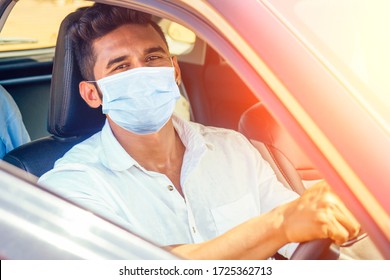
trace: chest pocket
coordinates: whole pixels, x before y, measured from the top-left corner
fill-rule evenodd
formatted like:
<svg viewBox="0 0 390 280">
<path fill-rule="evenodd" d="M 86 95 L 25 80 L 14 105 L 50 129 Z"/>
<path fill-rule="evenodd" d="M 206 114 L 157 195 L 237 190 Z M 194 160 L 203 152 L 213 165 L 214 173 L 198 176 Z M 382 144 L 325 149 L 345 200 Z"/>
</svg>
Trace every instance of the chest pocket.
<svg viewBox="0 0 390 280">
<path fill-rule="evenodd" d="M 211 212 L 214 220 L 218 235 L 222 234 L 234 227 L 258 215 L 260 211 L 255 202 L 254 198 L 251 194 L 247 194 L 233 202 L 211 209 Z"/>
</svg>

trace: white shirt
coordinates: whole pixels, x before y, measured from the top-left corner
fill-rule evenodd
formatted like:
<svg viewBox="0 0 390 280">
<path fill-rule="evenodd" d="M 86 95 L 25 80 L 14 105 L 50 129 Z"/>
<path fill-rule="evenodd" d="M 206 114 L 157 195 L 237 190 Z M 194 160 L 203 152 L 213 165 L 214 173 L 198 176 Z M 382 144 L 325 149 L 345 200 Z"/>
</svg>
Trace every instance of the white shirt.
<svg viewBox="0 0 390 280">
<path fill-rule="evenodd" d="M 114 136 L 107 122 L 101 131 L 73 148 L 61 159 L 56 162 L 54 169 L 40 177 L 40 182 L 52 190 L 85 207 L 120 224 L 135 233 L 161 246 L 202 242 L 218 236 L 241 223 L 262 213 L 266 212 L 279 205 L 297 198 L 297 194 L 285 188 L 276 178 L 272 169 L 245 137 L 235 131 L 205 126 L 183 120 L 173 115 L 174 126 L 186 149 L 181 170 L 181 182 L 184 198 L 179 193 L 166 175 L 146 170 L 135 161 L 122 147 Z M 281 254 L 289 257 L 294 249 L 286 246 Z"/>
</svg>

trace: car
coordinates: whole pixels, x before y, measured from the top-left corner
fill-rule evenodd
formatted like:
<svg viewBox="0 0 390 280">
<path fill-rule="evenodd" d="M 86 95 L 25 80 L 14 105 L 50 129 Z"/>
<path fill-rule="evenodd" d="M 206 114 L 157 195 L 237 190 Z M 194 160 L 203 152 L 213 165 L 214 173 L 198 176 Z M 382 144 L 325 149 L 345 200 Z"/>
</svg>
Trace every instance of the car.
<svg viewBox="0 0 390 280">
<path fill-rule="evenodd" d="M 275 0 L 246 0 L 243 6 L 242 1 L 132 0 L 114 1 L 104 0 L 96 2 L 123 6 L 151 13 L 163 27 L 171 47 L 179 59 L 183 80 L 180 112 L 187 118 L 203 124 L 241 131 L 260 149 L 271 151 L 268 157 L 275 168 L 288 168 L 294 178 L 294 186 L 289 185 L 290 178 L 279 177 L 288 186 L 300 193 L 318 179 L 325 179 L 359 221 L 384 259 L 390 259 L 390 179 L 388 175 L 390 163 L 390 114 L 389 85 L 385 70 L 390 61 L 388 32 L 389 20 L 385 13 L 390 4 L 383 1 L 374 4 L 359 0 L 352 8 L 346 0 L 333 1 Z M 37 238 L 27 233 L 32 232 L 27 225 L 51 233 L 53 228 L 37 228 L 38 223 L 26 224 L 28 217 L 24 214 L 18 217 L 25 229 L 15 226 L 16 213 L 21 210 L 17 199 L 25 192 L 32 194 L 25 202 L 32 209 L 22 209 L 34 215 L 42 214 L 39 198 L 54 197 L 52 204 L 92 217 L 93 222 L 109 224 L 109 222 L 58 197 L 36 184 L 36 178 L 52 166 L 55 160 L 73 145 L 96 131 L 96 127 L 77 137 L 67 131 L 59 131 L 52 118 L 57 112 L 53 104 L 53 87 L 61 87 L 53 76 L 62 65 L 53 62 L 55 42 L 31 50 L 40 40 L 28 35 L 33 32 L 3 36 L 4 28 L 0 37 L 8 44 L 0 47 L 0 82 L 10 93 L 18 104 L 33 142 L 12 150 L 3 160 L 25 170 L 23 173 L 6 163 L 1 164 L 0 189 L 9 200 L 2 200 L 0 221 L 15 232 L 6 239 L 1 237 L 0 251 L 3 258 L 51 258 L 51 248 L 46 255 L 34 255 L 35 247 L 26 245 L 29 255 L 13 254 L 14 249 L 6 247 L 14 238 Z M 297 249 L 304 252 L 299 258 L 315 258 L 328 257 L 330 242 L 321 240 L 303 244 Z M 0 0 L 1 22 L 11 21 L 12 12 L 27 1 Z M 112 224 L 112 230 L 136 239 L 128 245 L 129 251 L 137 251 L 151 244 Z M 90 1 L 42 1 L 47 5 L 73 4 L 79 6 L 90 5 Z M 160 258 L 176 258 L 166 252 L 155 248 Z M 57 232 L 67 243 L 73 240 L 69 235 Z M 99 251 L 94 242 L 88 242 L 89 251 Z M 49 149 L 54 141 L 60 147 L 60 152 Z M 79 221 L 71 221 L 67 215 L 70 228 L 75 227 Z M 326 255 L 317 254 L 320 247 L 325 247 Z M 36 163 L 40 157 L 45 159 L 45 166 Z M 152 255 L 138 255 L 134 257 L 145 258 Z M 61 259 L 61 253 L 52 256 Z M 104 259 L 114 257 L 103 254 Z M 80 255 L 82 259 L 93 255 Z M 45 128 L 48 121 L 49 133 Z"/>
</svg>

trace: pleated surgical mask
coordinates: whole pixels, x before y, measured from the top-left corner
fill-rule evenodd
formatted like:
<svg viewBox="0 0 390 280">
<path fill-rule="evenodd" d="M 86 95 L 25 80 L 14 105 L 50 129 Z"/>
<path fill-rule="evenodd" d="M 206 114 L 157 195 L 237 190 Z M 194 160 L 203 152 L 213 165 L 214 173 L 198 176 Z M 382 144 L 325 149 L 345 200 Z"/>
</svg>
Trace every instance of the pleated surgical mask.
<svg viewBox="0 0 390 280">
<path fill-rule="evenodd" d="M 103 113 L 108 115 L 116 124 L 129 131 L 138 134 L 149 134 L 157 132 L 167 123 L 173 113 L 177 101 L 180 97 L 180 91 L 175 80 L 175 67 L 139 67 L 103 78 L 97 81 L 97 83 L 103 95 L 103 100 L 102 107 Z"/>
</svg>

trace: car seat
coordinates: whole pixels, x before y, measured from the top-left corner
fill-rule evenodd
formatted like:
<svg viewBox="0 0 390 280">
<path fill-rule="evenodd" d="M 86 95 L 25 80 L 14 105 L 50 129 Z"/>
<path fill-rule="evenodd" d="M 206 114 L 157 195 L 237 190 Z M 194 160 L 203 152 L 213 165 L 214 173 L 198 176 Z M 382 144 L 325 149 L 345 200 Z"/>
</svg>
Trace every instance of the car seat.
<svg viewBox="0 0 390 280">
<path fill-rule="evenodd" d="M 236 130 L 240 116 L 244 111 L 259 100 L 257 98 L 232 68 L 209 44 L 206 49 L 204 65 L 181 62 L 180 67 L 182 71 L 182 79 L 186 86 L 194 117 L 194 121 L 205 125 L 228 128 Z"/>
<path fill-rule="evenodd" d="M 244 112 L 240 118 L 239 125 L 239 131 L 246 136 L 259 151 L 264 159 L 268 161 L 275 172 L 278 178 L 284 185 L 300 194 L 302 194 L 305 189 L 323 178 L 319 171 L 315 167 L 305 153 L 290 135 L 286 129 L 276 121 L 261 102 L 252 106 Z"/>
<path fill-rule="evenodd" d="M 60 27 L 55 52 L 50 93 L 50 98 L 48 118 L 48 130 L 51 135 L 31 142 L 21 146 L 6 154 L 3 160 L 16 166 L 38 177 L 42 175 L 53 167 L 56 160 L 61 157 L 72 147 L 101 129 L 105 121 L 105 117 L 102 113 L 100 108 L 96 109 L 90 108 L 80 97 L 78 85 L 82 79 L 81 74 L 74 55 L 72 43 L 67 31 L 71 23 L 78 19 L 81 13 L 75 12 L 68 15 L 63 21 Z"/>
</svg>

